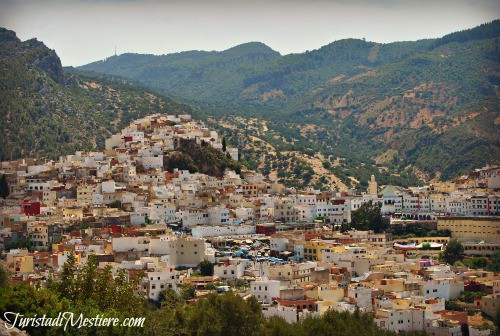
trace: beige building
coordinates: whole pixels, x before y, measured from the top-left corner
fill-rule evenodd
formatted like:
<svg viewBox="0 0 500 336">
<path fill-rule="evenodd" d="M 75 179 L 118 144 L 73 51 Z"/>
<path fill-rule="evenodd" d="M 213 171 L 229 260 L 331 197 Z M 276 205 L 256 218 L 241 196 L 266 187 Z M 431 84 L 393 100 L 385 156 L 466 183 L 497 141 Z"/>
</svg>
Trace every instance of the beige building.
<svg viewBox="0 0 500 336">
<path fill-rule="evenodd" d="M 482 297 L 481 302 L 481 309 L 483 313 L 491 317 L 494 317 L 496 313 L 500 306 L 500 293 L 495 293 L 497 294 L 492 294 Z"/>
<path fill-rule="evenodd" d="M 65 219 L 74 220 L 82 220 L 84 216 L 83 213 L 83 208 L 81 207 L 65 207 L 63 211 L 63 215 Z"/>
<path fill-rule="evenodd" d="M 438 217 L 437 230 L 450 230 L 452 238 L 465 238 L 490 239 L 500 240 L 500 217 Z"/>
<path fill-rule="evenodd" d="M 298 284 L 302 282 L 308 282 L 312 281 L 312 274 L 317 264 L 312 262 L 308 262 L 300 264 L 288 264 L 269 267 L 268 271 L 269 273 L 269 279 L 274 280 L 278 280 L 285 284 L 291 285 L 292 284 Z"/>
<path fill-rule="evenodd" d="M 490 255 L 496 252 L 496 251 L 500 251 L 500 241 L 495 242 L 487 241 L 486 242 L 482 239 L 479 241 L 473 241 L 471 242 L 467 241 L 462 243 L 464 250 L 464 255 Z M 478 240 L 480 239 L 475 239 Z"/>
<path fill-rule="evenodd" d="M 93 194 L 95 191 L 95 187 L 91 185 L 82 185 L 77 187 L 77 199 L 78 203 L 80 206 L 84 206 L 91 205 L 92 203 L 93 198 Z"/>
<path fill-rule="evenodd" d="M 50 246 L 49 244 L 48 227 L 46 223 L 42 222 L 32 222 L 27 225 L 28 236 L 32 239 L 34 248 L 39 249 L 43 248 L 48 250 Z"/>
<path fill-rule="evenodd" d="M 7 253 L 6 258 L 4 262 L 4 267 L 9 271 L 13 273 L 34 273 L 34 260 L 33 256 L 30 256 L 28 250 L 24 249 L 16 250 L 17 253 Z"/>
<path fill-rule="evenodd" d="M 200 262 L 206 259 L 204 239 L 195 238 L 191 237 L 179 237 L 179 238 L 168 240 L 169 260 L 169 264 L 174 267 L 181 266 L 193 267 L 197 266 Z"/>
<path fill-rule="evenodd" d="M 275 219 L 280 220 L 286 222 L 296 222 L 298 219 L 298 214 L 292 202 L 281 200 L 279 200 L 274 203 L 274 215 Z"/>
</svg>

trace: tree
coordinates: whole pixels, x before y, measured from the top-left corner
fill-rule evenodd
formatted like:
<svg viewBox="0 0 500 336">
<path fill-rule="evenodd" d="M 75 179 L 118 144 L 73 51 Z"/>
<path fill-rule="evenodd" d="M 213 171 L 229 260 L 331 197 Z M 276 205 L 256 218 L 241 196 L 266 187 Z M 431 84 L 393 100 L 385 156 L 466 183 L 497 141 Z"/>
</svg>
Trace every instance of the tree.
<svg viewBox="0 0 500 336">
<path fill-rule="evenodd" d="M 260 305 L 254 297 L 245 300 L 240 296 L 230 292 L 227 292 L 221 295 L 214 293 L 208 295 L 207 298 L 200 300 L 194 305 L 189 313 L 187 321 L 188 329 L 192 335 L 197 335 L 261 335 L 261 329 L 264 322 Z"/>
<path fill-rule="evenodd" d="M 478 269 L 483 269 L 487 267 L 488 265 L 488 258 L 484 257 L 475 257 L 471 259 L 471 268 Z"/>
<path fill-rule="evenodd" d="M 121 201 L 117 200 L 114 201 L 109 204 L 110 209 L 111 208 L 120 208 L 121 204 Z"/>
<path fill-rule="evenodd" d="M 449 241 L 443 253 L 441 253 L 440 258 L 443 261 L 451 265 L 453 265 L 456 261 L 461 260 L 463 256 L 464 249 L 463 245 L 457 240 L 456 239 Z"/>
<path fill-rule="evenodd" d="M 201 275 L 204 276 L 212 276 L 214 273 L 214 265 L 210 262 L 207 260 L 203 260 L 198 266 Z"/>
<path fill-rule="evenodd" d="M 181 286 L 180 291 L 181 298 L 185 300 L 188 300 L 196 298 L 196 291 L 194 286 L 190 284 L 185 284 Z"/>
<path fill-rule="evenodd" d="M 469 331 L 469 327 L 467 323 L 463 323 L 462 325 L 461 323 L 461 327 L 462 335 L 464 336 L 468 336 L 470 335 Z"/>
<path fill-rule="evenodd" d="M 0 288 L 7 288 L 10 284 L 10 276 L 9 272 L 6 268 L 0 267 Z"/>
<path fill-rule="evenodd" d="M 225 137 L 223 137 L 222 142 L 222 151 L 225 152 L 226 152 L 227 146 Z"/>
<path fill-rule="evenodd" d="M 487 295 L 485 292 L 470 292 L 462 291 L 459 299 L 460 301 L 468 303 L 474 303 L 474 299 L 477 297 L 479 297 L 479 298 L 484 296 Z"/>
<path fill-rule="evenodd" d="M 381 212 L 381 204 L 378 202 L 373 202 L 371 199 L 370 201 L 362 204 L 359 209 L 352 212 L 351 222 L 351 226 L 358 230 L 372 230 L 377 233 L 382 232 L 389 225 L 383 219 Z"/>
<path fill-rule="evenodd" d="M 453 300 L 446 301 L 445 304 L 445 308 L 446 310 L 461 311 L 465 311 L 465 308 L 458 304 L 458 300 L 456 299 L 451 299 Z"/>
<path fill-rule="evenodd" d="M 10 243 L 5 246 L 5 250 L 16 249 L 26 249 L 30 252 L 33 252 L 33 241 L 31 237 L 27 237 L 27 238 L 14 242 Z"/>
<path fill-rule="evenodd" d="M 239 277 L 236 281 L 236 283 L 235 283 L 237 288 L 241 288 L 245 287 L 246 283 L 244 279 L 240 278 Z"/>
<path fill-rule="evenodd" d="M 6 179 L 6 175 L 4 173 L 0 179 L 0 197 L 4 198 L 5 199 L 10 193 L 8 184 Z"/>
<path fill-rule="evenodd" d="M 431 248 L 431 247 L 430 243 L 426 242 L 427 243 L 422 244 L 422 250 L 430 250 Z"/>
<path fill-rule="evenodd" d="M 55 284 L 58 291 L 62 297 L 65 297 L 71 300 L 75 298 L 76 291 L 75 286 L 76 257 L 73 251 L 70 251 L 67 258 L 67 261 L 64 263 L 61 275 L 61 280 Z"/>
<path fill-rule="evenodd" d="M 496 251 L 491 258 L 491 262 L 486 268 L 486 270 L 491 271 L 498 273 L 500 272 L 500 251 Z"/>
<path fill-rule="evenodd" d="M 169 288 L 167 288 L 167 289 L 161 292 L 158 298 L 158 302 L 161 306 L 165 306 L 171 308 L 175 308 L 181 304 L 182 300 L 179 294 L 176 293 L 173 289 Z"/>
</svg>

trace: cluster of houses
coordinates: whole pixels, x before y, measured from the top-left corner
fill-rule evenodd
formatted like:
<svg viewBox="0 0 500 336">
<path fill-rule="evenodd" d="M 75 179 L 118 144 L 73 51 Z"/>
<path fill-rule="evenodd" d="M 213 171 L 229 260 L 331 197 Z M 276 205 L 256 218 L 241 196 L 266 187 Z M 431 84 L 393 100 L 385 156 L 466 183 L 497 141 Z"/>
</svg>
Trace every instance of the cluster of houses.
<svg viewBox="0 0 500 336">
<path fill-rule="evenodd" d="M 111 266 L 113 270 L 126 269 L 131 277 L 143 270 L 144 276 L 141 289 L 148 298 L 155 300 L 166 289 L 179 290 L 183 284 L 193 285 L 201 296 L 215 284 L 223 290 L 239 281 L 241 295 L 253 295 L 260 301 L 265 316 L 279 315 L 291 323 L 309 315 L 319 315 L 330 309 L 365 312 L 374 315 L 376 323 L 383 328 L 396 331 L 426 330 L 430 335 L 462 335 L 464 323 L 469 325 L 469 335 L 489 335 L 488 321 L 478 314 L 445 310 L 445 301 L 459 297 L 463 291 L 480 291 L 486 294 L 463 307 L 491 318 L 500 305 L 500 276 L 491 272 L 441 264 L 434 258 L 446 245 L 451 237 L 425 237 L 394 240 L 392 234 L 351 230 L 341 233 L 339 228 L 351 222 L 351 214 L 368 201 L 381 203 L 381 213 L 390 217 L 391 225 L 402 226 L 418 223 L 433 230 L 448 230 L 453 238 L 461 240 L 468 255 L 491 255 L 500 249 L 500 228 L 499 211 L 500 167 L 485 167 L 453 181 L 413 188 L 386 187 L 380 190 L 372 176 L 367 192 L 360 193 L 350 190 L 323 192 L 312 189 L 298 191 L 251 171 L 226 171 L 221 178 L 175 169 L 165 170 L 165 158 L 187 141 L 225 151 L 227 156 L 238 161 L 238 149 L 227 147 L 217 133 L 189 115 L 163 115 L 157 114 L 133 122 L 121 132 L 108 139 L 103 152 L 80 152 L 62 157 L 57 161 L 42 159 L 24 159 L 2 163 L 0 174 L 6 176 L 10 196 L 0 202 L 0 249 L 4 251 L 0 264 L 11 272 L 13 282 L 37 283 L 58 275 L 71 252 L 81 266 L 92 255 L 101 268 Z M 193 270 L 205 259 L 214 264 L 214 274 L 203 276 Z"/>
</svg>

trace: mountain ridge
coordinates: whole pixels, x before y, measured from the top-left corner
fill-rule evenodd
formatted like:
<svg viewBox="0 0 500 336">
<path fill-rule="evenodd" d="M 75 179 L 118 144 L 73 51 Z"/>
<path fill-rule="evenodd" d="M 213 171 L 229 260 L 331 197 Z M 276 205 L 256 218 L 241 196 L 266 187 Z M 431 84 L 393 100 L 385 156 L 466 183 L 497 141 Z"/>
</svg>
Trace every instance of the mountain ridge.
<svg viewBox="0 0 500 336">
<path fill-rule="evenodd" d="M 32 156 L 56 159 L 60 155 L 69 154 L 77 150 L 86 150 L 103 149 L 104 139 L 131 120 L 147 113 L 161 112 L 170 110 L 182 113 L 190 113 L 190 109 L 160 95 L 154 94 L 138 86 L 132 86 L 128 80 L 118 79 L 103 75 L 91 75 L 63 68 L 60 60 L 55 51 L 48 48 L 43 42 L 33 39 L 22 42 L 13 31 L 1 27 L 0 32 L 0 110 L 2 114 L 0 121 L 0 144 L 0 161 Z"/>
<path fill-rule="evenodd" d="M 219 52 L 193 51 L 161 56 L 134 54 L 116 55 L 96 64 L 109 74 L 62 67 L 56 53 L 35 38 L 21 43 L 13 31 L 0 30 L 1 93 L 0 104 L 6 115 L 0 126 L 4 130 L 0 140 L 7 145 L 0 150 L 1 160 L 32 155 L 54 157 L 79 149 L 88 150 L 102 147 L 104 138 L 132 118 L 138 118 L 147 113 L 166 112 L 191 113 L 192 109 L 162 96 L 158 92 L 196 103 L 195 112 L 206 118 L 234 146 L 239 147 L 244 164 L 291 186 L 324 188 L 341 181 L 349 187 L 364 188 L 372 173 L 381 184 L 395 183 L 406 186 L 418 184 L 417 177 L 448 179 L 475 167 L 498 163 L 500 123 L 498 100 L 500 78 L 498 38 L 485 38 L 481 30 L 496 31 L 499 23 L 495 22 L 464 33 L 465 41 L 453 41 L 428 50 L 437 39 L 383 44 L 356 39 L 345 39 L 302 54 L 281 55 L 262 43 L 250 42 Z M 474 40 L 474 31 L 483 37 Z"/>
<path fill-rule="evenodd" d="M 325 155 L 345 160 L 348 155 L 357 156 L 350 165 L 341 167 L 357 180 L 365 180 L 365 175 L 352 165 L 376 165 L 375 158 L 390 150 L 398 152 L 393 158 L 394 175 L 415 166 L 430 176 L 448 178 L 462 174 L 467 170 L 490 163 L 497 163 L 500 156 L 498 137 L 494 135 L 500 132 L 498 118 L 498 85 L 500 81 L 499 53 L 500 19 L 473 28 L 449 34 L 437 39 L 384 43 L 368 42 L 361 39 L 346 39 L 335 41 L 317 49 L 299 54 L 276 55 L 255 61 L 241 49 L 237 58 L 223 57 L 223 52 L 213 52 L 194 61 L 179 59 L 167 66 L 158 61 L 154 63 L 153 69 L 139 69 L 132 63 L 120 65 L 137 70 L 137 75 L 128 77 L 159 92 L 213 108 L 207 115 L 222 118 L 237 115 L 247 119 L 257 117 L 271 125 L 278 136 L 289 140 L 278 145 L 278 150 L 311 149 Z M 79 69 L 122 75 L 126 75 L 108 63 L 100 63 L 97 68 L 92 63 Z M 323 129 L 327 137 L 313 133 L 296 132 L 305 124 L 313 124 Z M 459 149 L 456 155 L 449 153 L 453 143 L 454 138 Z M 250 160 L 257 166 L 259 155 L 250 154 Z M 378 172 L 389 167 L 382 166 L 377 168 Z M 262 140 L 270 140 L 263 133 Z"/>
</svg>

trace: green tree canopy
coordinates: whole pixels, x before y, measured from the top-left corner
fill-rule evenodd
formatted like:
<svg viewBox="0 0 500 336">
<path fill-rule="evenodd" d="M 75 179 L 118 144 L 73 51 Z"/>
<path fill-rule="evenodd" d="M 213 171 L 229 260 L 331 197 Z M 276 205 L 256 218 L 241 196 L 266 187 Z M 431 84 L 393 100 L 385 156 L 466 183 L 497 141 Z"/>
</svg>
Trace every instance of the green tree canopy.
<svg viewBox="0 0 500 336">
<path fill-rule="evenodd" d="M 10 284 L 10 276 L 9 272 L 6 268 L 0 267 L 0 288 L 7 288 Z"/>
<path fill-rule="evenodd" d="M 362 204 L 359 209 L 353 211 L 351 218 L 351 226 L 358 230 L 372 230 L 377 233 L 381 232 L 389 226 L 383 219 L 381 212 L 381 204 L 378 202 L 373 202 L 371 199 L 370 201 Z"/>
<path fill-rule="evenodd" d="M 180 295 L 183 300 L 188 300 L 196 298 L 196 291 L 194 286 L 190 284 L 185 284 L 181 286 L 180 291 Z"/>
<path fill-rule="evenodd" d="M 427 243 L 422 244 L 422 249 L 425 250 L 430 250 L 431 248 L 431 247 L 430 243 L 426 242 Z"/>
<path fill-rule="evenodd" d="M 195 335 L 228 335 L 261 335 L 261 326 L 264 321 L 262 315 L 260 305 L 253 296 L 246 301 L 239 296 L 231 293 L 226 293 L 219 295 L 212 293 L 205 299 L 199 301 L 188 315 L 187 325 L 189 330 Z"/>
<path fill-rule="evenodd" d="M 214 266 L 212 263 L 205 259 L 198 265 L 199 271 L 200 269 L 200 274 L 204 276 L 212 276 L 214 273 Z"/>
<path fill-rule="evenodd" d="M 496 251 L 491 258 L 491 262 L 486 268 L 487 270 L 492 271 L 498 273 L 500 273 L 500 251 Z"/>
<path fill-rule="evenodd" d="M 445 262 L 451 265 L 453 265 L 456 261 L 461 260 L 463 256 L 464 248 L 463 246 L 458 240 L 454 239 L 449 241 L 443 253 L 441 254 L 440 259 Z"/>
<path fill-rule="evenodd" d="M 0 179 L 0 197 L 4 198 L 5 199 L 10 193 L 8 184 L 6 178 L 5 173 Z"/>
</svg>

